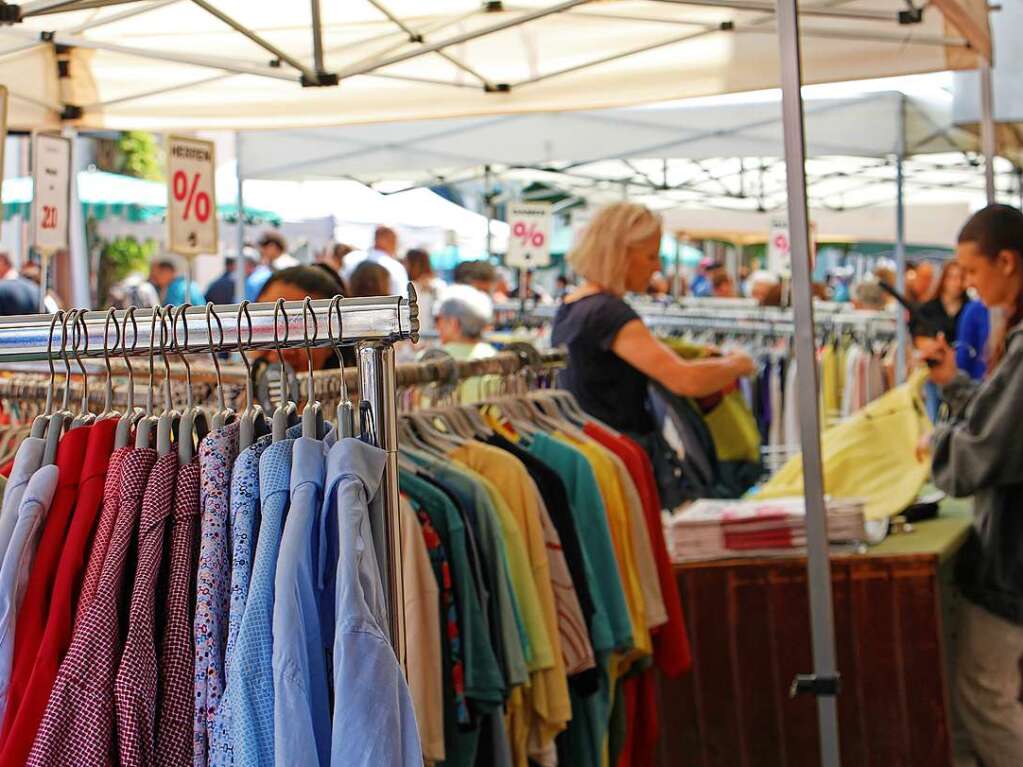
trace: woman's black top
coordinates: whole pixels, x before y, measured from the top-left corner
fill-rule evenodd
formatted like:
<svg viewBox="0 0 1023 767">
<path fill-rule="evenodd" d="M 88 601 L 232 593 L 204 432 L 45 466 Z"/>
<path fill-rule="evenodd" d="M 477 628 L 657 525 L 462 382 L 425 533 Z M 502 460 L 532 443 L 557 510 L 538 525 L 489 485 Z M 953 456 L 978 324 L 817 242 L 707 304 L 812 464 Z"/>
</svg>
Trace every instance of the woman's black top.
<svg viewBox="0 0 1023 767">
<path fill-rule="evenodd" d="M 968 298 L 964 297 L 959 310 L 954 315 L 950 316 L 940 298 L 933 299 L 922 304 L 919 310 L 920 315 L 930 332 L 911 330 L 914 335 L 921 334 L 931 336 L 936 330 L 942 332 L 950 345 L 956 341 L 958 320 L 968 302 Z"/>
<path fill-rule="evenodd" d="M 552 345 L 567 347 L 569 355 L 568 365 L 561 375 L 560 384 L 575 396 L 583 410 L 617 430 L 636 433 L 650 433 L 655 427 L 647 407 L 648 377 L 610 350 L 615 338 L 624 325 L 640 317 L 622 298 L 606 293 L 597 293 L 560 306 L 555 316 L 552 331 Z"/>
</svg>

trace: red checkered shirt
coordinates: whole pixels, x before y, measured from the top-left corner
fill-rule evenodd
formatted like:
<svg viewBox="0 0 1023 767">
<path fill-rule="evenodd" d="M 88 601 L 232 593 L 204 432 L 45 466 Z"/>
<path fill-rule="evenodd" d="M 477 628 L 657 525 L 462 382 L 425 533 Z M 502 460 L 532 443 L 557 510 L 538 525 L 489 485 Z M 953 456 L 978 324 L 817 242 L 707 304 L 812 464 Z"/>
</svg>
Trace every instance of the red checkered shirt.
<svg viewBox="0 0 1023 767">
<path fill-rule="evenodd" d="M 121 496 L 117 518 L 94 599 L 74 633 L 71 644 L 58 673 L 46 710 L 27 763 L 32 767 L 107 767 L 115 763 L 113 687 L 120 647 L 120 622 L 126 561 L 136 530 L 147 479 L 157 457 L 156 450 L 142 448 L 134 450 L 123 459 Z"/>
<path fill-rule="evenodd" d="M 169 578 L 164 612 L 166 620 L 162 641 L 159 666 L 159 698 L 158 703 L 155 766 L 160 767 L 189 767 L 193 761 L 194 673 L 194 653 L 193 630 L 194 581 L 198 544 L 198 528 L 200 508 L 200 473 L 197 458 L 179 470 L 173 509 L 173 520 L 169 548 Z"/>
<path fill-rule="evenodd" d="M 178 461 L 176 450 L 159 457 L 152 469 L 143 500 L 138 533 L 138 553 L 134 584 L 130 602 L 128 631 L 114 685 L 117 743 L 122 767 L 150 767 L 154 762 L 158 673 L 156 643 L 155 612 L 156 594 L 163 556 L 166 524 L 171 514 Z"/>
</svg>

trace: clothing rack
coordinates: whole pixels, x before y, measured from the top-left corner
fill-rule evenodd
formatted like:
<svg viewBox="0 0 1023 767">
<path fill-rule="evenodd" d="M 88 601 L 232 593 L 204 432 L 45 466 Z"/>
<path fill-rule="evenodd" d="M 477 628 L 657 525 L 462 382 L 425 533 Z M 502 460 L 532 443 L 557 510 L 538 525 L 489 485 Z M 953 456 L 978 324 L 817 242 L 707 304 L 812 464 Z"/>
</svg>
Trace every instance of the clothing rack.
<svg viewBox="0 0 1023 767">
<path fill-rule="evenodd" d="M 401 667 L 406 666 L 406 642 L 397 465 L 397 412 L 394 343 L 403 340 L 418 341 L 418 309 L 415 288 L 409 283 L 408 296 L 300 301 L 170 309 L 65 312 L 54 315 L 28 315 L 0 318 L 0 364 L 29 361 L 69 361 L 74 372 L 78 360 L 159 354 L 168 357 L 216 352 L 303 347 L 356 346 L 360 398 L 368 404 L 374 443 L 385 451 L 387 457 L 382 486 L 387 563 L 384 569 L 391 642 Z"/>
</svg>

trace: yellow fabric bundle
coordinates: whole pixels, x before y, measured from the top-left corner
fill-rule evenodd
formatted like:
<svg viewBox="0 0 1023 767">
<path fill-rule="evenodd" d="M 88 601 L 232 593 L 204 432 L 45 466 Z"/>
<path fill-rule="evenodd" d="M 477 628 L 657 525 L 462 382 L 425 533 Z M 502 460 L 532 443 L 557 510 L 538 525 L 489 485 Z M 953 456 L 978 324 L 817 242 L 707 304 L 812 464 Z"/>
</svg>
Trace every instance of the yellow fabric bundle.
<svg viewBox="0 0 1023 767">
<path fill-rule="evenodd" d="M 821 438 L 825 493 L 836 498 L 861 498 L 866 502 L 865 513 L 867 519 L 880 519 L 900 513 L 914 501 L 929 476 L 930 463 L 916 459 L 916 450 L 921 438 L 931 428 L 924 409 L 921 392 L 927 371 L 919 371 L 906 383 L 871 403 L 844 422 L 824 431 Z M 803 495 L 802 458 L 798 455 L 787 462 L 778 473 L 755 494 L 757 498 L 776 498 Z"/>
</svg>

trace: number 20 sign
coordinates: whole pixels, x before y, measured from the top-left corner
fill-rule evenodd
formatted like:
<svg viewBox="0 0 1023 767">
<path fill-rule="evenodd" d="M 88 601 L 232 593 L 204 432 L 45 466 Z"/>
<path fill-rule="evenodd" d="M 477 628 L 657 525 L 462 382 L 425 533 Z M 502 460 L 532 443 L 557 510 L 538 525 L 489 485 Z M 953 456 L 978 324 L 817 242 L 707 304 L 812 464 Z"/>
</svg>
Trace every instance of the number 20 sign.
<svg viewBox="0 0 1023 767">
<path fill-rule="evenodd" d="M 71 165 L 71 141 L 64 137 L 48 134 L 37 134 L 34 141 L 33 166 L 34 189 L 32 217 L 33 243 L 38 250 L 49 253 L 68 247 Z"/>
</svg>

